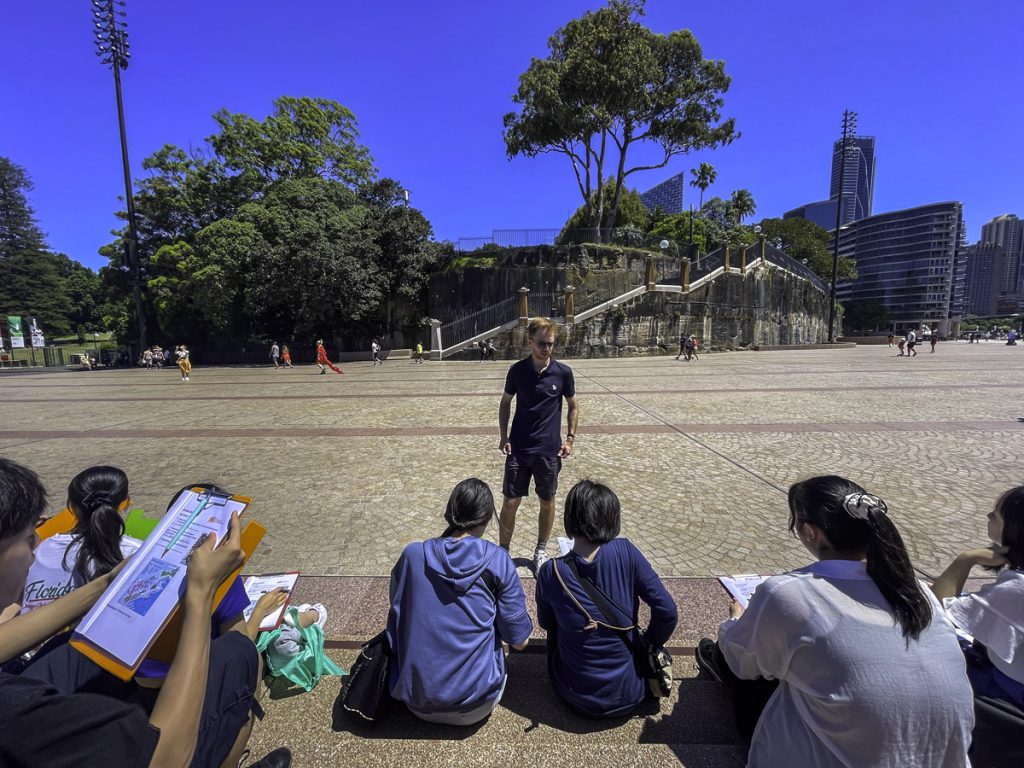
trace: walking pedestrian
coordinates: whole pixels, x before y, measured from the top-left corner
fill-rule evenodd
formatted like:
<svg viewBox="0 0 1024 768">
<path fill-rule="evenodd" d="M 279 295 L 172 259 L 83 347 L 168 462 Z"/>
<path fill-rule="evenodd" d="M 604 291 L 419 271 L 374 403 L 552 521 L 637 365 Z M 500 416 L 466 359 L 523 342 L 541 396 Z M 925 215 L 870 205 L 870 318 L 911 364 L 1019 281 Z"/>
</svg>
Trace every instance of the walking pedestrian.
<svg viewBox="0 0 1024 768">
<path fill-rule="evenodd" d="M 423 363 L 423 347 L 422 342 L 417 342 L 414 353 L 414 363 Z"/>
<path fill-rule="evenodd" d="M 896 357 L 905 356 L 906 339 L 904 337 L 900 337 L 898 344 L 899 353 Z"/>
<path fill-rule="evenodd" d="M 936 333 L 932 333 L 929 340 L 931 348 L 931 353 L 935 353 L 935 348 L 938 341 L 938 336 Z"/>
<path fill-rule="evenodd" d="M 175 348 L 175 355 L 177 359 L 177 364 L 181 373 L 182 381 L 188 382 L 190 380 L 191 366 L 189 358 L 189 352 L 186 345 L 182 344 Z"/>
<path fill-rule="evenodd" d="M 379 344 L 375 338 L 371 344 L 372 365 L 374 366 L 383 364 L 380 355 L 381 348 Z"/>
<path fill-rule="evenodd" d="M 280 349 L 277 342 L 273 340 L 270 351 L 270 355 L 273 365 L 276 370 L 280 368 L 279 360 L 280 356 Z"/>
<path fill-rule="evenodd" d="M 546 548 L 552 531 L 555 513 L 555 496 L 562 459 L 572 455 L 579 412 L 572 369 L 553 358 L 557 327 L 549 318 L 534 318 L 528 325 L 528 341 L 531 352 L 530 356 L 513 364 L 508 371 L 498 414 L 500 436 L 499 449 L 505 456 L 503 491 L 504 498 L 499 521 L 499 545 L 508 551 L 513 536 L 517 512 L 523 497 L 527 496 L 532 476 L 539 501 L 538 535 L 532 565 L 534 575 L 548 558 Z M 567 404 L 567 432 L 564 440 L 559 436 L 563 397 Z M 512 399 L 517 402 L 511 435 L 508 430 Z"/>
<path fill-rule="evenodd" d="M 916 344 L 917 334 L 912 327 L 908 332 L 906 337 L 907 347 L 907 357 L 916 356 L 917 354 L 915 348 Z"/>
<path fill-rule="evenodd" d="M 328 358 L 322 339 L 318 339 L 316 343 L 316 362 L 320 369 L 321 376 L 326 374 L 327 367 L 339 374 L 343 374 L 342 370 L 334 365 Z"/>
<path fill-rule="evenodd" d="M 291 358 L 290 351 L 287 345 L 283 345 L 281 350 L 282 358 L 285 367 L 289 369 L 293 368 Z"/>
</svg>

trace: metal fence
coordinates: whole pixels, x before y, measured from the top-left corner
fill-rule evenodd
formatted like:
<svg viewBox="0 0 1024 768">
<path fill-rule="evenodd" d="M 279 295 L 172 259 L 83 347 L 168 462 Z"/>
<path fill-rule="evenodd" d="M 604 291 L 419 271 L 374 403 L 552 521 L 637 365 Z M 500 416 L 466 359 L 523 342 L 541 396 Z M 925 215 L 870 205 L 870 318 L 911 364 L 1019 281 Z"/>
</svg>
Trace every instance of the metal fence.
<svg viewBox="0 0 1024 768">
<path fill-rule="evenodd" d="M 668 252 L 686 253 L 687 244 L 667 241 L 663 237 L 627 227 L 609 230 L 603 230 L 599 228 L 576 228 L 564 230 L 552 228 L 512 229 L 496 229 L 488 236 L 468 236 L 458 238 L 455 243 L 456 251 L 462 253 L 472 252 L 488 246 L 505 248 L 512 247 L 528 247 L 548 245 L 597 244 L 612 245 L 647 250 L 657 253 L 663 250 L 659 245 L 664 241 L 669 243 Z"/>
<path fill-rule="evenodd" d="M 441 342 L 444 348 L 448 348 L 471 338 L 477 335 L 516 319 L 518 297 L 514 296 L 491 305 L 460 316 L 455 317 L 441 325 Z"/>
</svg>

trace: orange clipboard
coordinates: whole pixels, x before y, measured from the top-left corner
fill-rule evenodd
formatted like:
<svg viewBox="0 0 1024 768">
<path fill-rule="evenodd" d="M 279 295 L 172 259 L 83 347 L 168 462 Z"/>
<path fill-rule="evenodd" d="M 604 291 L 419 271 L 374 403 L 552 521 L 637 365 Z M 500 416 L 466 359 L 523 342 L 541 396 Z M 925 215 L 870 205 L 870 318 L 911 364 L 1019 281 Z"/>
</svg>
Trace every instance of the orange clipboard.
<svg viewBox="0 0 1024 768">
<path fill-rule="evenodd" d="M 139 663 L 133 666 L 126 665 L 83 637 L 73 636 L 70 642 L 71 646 L 114 676 L 125 681 L 131 680 L 142 660 L 152 659 L 169 663 L 173 661 L 181 631 L 184 614 L 180 601 L 164 622 L 146 651 L 141 655 Z M 212 606 L 215 610 L 266 533 L 266 529 L 260 523 L 248 520 L 243 526 L 241 533 L 241 545 L 243 553 L 243 563 L 222 582 L 215 593 Z M 231 499 L 249 505 L 252 500 L 247 497 L 232 495 Z M 193 492 L 205 490 L 201 488 L 192 488 Z"/>
</svg>

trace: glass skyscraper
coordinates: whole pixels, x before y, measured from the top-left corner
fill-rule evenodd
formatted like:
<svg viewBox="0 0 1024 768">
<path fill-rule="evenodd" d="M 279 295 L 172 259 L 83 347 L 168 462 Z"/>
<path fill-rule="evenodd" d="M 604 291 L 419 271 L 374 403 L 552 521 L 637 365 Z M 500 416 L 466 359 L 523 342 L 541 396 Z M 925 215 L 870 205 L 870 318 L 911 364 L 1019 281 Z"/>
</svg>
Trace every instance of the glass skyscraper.
<svg viewBox="0 0 1024 768">
<path fill-rule="evenodd" d="M 964 255 L 965 238 L 961 202 L 944 202 L 872 216 L 852 222 L 840 229 L 840 255 L 855 259 L 858 275 L 857 280 L 837 284 L 837 298 L 845 304 L 852 302 L 878 303 L 887 311 L 896 330 L 901 331 L 924 324 L 938 328 L 943 335 L 950 333 L 950 320 L 958 318 L 964 311 L 966 270 Z"/>
<path fill-rule="evenodd" d="M 839 189 L 842 152 L 841 139 L 834 142 L 830 191 L 830 200 L 841 200 L 841 226 L 871 216 L 876 163 L 875 152 L 875 137 L 860 136 L 847 139 L 846 158 L 842 194 Z"/>
</svg>

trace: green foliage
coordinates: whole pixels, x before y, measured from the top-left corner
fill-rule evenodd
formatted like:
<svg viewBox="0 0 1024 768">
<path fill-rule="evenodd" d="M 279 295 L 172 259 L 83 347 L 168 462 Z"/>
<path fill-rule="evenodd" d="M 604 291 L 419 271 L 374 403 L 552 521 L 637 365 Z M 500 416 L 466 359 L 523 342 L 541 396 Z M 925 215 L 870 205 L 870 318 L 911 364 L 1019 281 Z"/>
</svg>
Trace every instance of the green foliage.
<svg viewBox="0 0 1024 768">
<path fill-rule="evenodd" d="M 514 101 L 521 109 L 504 117 L 504 138 L 509 158 L 555 152 L 568 157 L 587 212 L 586 228 L 610 227 L 616 220 L 627 177 L 634 173 L 664 167 L 673 156 L 730 143 L 736 136 L 733 119 L 722 120 L 723 95 L 730 83 L 722 62 L 703 59 L 699 43 L 687 29 L 660 36 L 637 21 L 644 13 L 644 0 L 611 0 L 607 6 L 568 23 L 550 38 L 548 58 L 534 59 L 520 78 Z M 662 156 L 651 164 L 629 167 L 626 159 L 633 144 L 656 144 Z M 615 180 L 610 199 L 602 180 L 609 175 Z"/>
<path fill-rule="evenodd" d="M 735 223 L 739 224 L 748 216 L 752 216 L 756 210 L 756 204 L 751 193 L 746 189 L 741 189 L 733 192 L 730 197 L 729 208 Z"/>
<path fill-rule="evenodd" d="M 615 219 L 611 219 L 612 209 L 606 210 L 605 217 L 600 223 L 599 227 L 589 227 L 589 211 L 585 204 L 579 207 L 565 224 L 556 241 L 560 244 L 570 242 L 601 242 L 601 232 L 614 229 L 629 228 L 643 232 L 647 230 L 650 216 L 642 201 L 639 192 L 627 189 L 622 192 L 619 204 L 615 212 Z M 603 193 L 609 200 L 614 196 L 615 179 L 608 179 L 603 186 Z"/>
<path fill-rule="evenodd" d="M 0 157 L 0 314 L 36 317 L 46 335 L 69 333 L 80 325 L 92 331 L 100 325 L 99 300 L 100 289 L 95 273 L 62 254 L 50 252 L 34 215 L 26 194 L 32 189 L 32 183 L 26 171 L 5 157 Z"/>
<path fill-rule="evenodd" d="M 408 320 L 394 309 L 420 300 L 427 277 L 450 248 L 433 241 L 432 227 L 419 210 L 405 206 L 402 186 L 394 179 L 377 179 L 370 152 L 359 143 L 355 117 L 348 109 L 330 100 L 284 97 L 275 101 L 272 114 L 263 121 L 221 110 L 214 117 L 221 130 L 207 140 L 207 150 L 188 152 L 168 144 L 144 161 L 151 175 L 140 183 L 136 204 L 139 223 L 139 251 L 147 281 L 146 304 L 150 325 L 171 336 L 192 342 L 276 337 L 299 338 L 363 329 L 384 332 Z M 102 249 L 111 261 L 101 278 L 112 294 L 128 295 L 122 239 Z M 107 320 L 122 330 L 129 306 L 106 307 Z"/>
<path fill-rule="evenodd" d="M 650 231 L 651 235 L 657 238 L 664 238 L 679 244 L 689 244 L 691 240 L 691 215 L 689 211 L 678 214 L 671 214 L 663 217 L 653 225 Z M 707 236 L 708 224 L 700 215 L 694 214 L 692 218 L 692 224 L 693 242 L 699 246 L 701 252 L 709 252 Z M 685 253 L 679 255 L 684 256 Z"/>
<path fill-rule="evenodd" d="M 779 242 L 783 251 L 788 255 L 800 261 L 806 260 L 808 267 L 827 281 L 831 281 L 833 265 L 832 239 L 828 232 L 810 221 L 798 218 L 783 219 L 777 218 L 768 218 L 761 221 L 762 232 L 770 243 Z M 843 281 L 856 279 L 857 275 L 855 259 L 841 258 L 839 262 L 839 280 Z"/>
<path fill-rule="evenodd" d="M 710 163 L 702 162 L 697 169 L 691 169 L 691 174 L 693 178 L 690 185 L 700 190 L 700 195 L 698 209 L 703 208 L 703 196 L 705 192 L 717 179 L 717 170 Z"/>
</svg>

